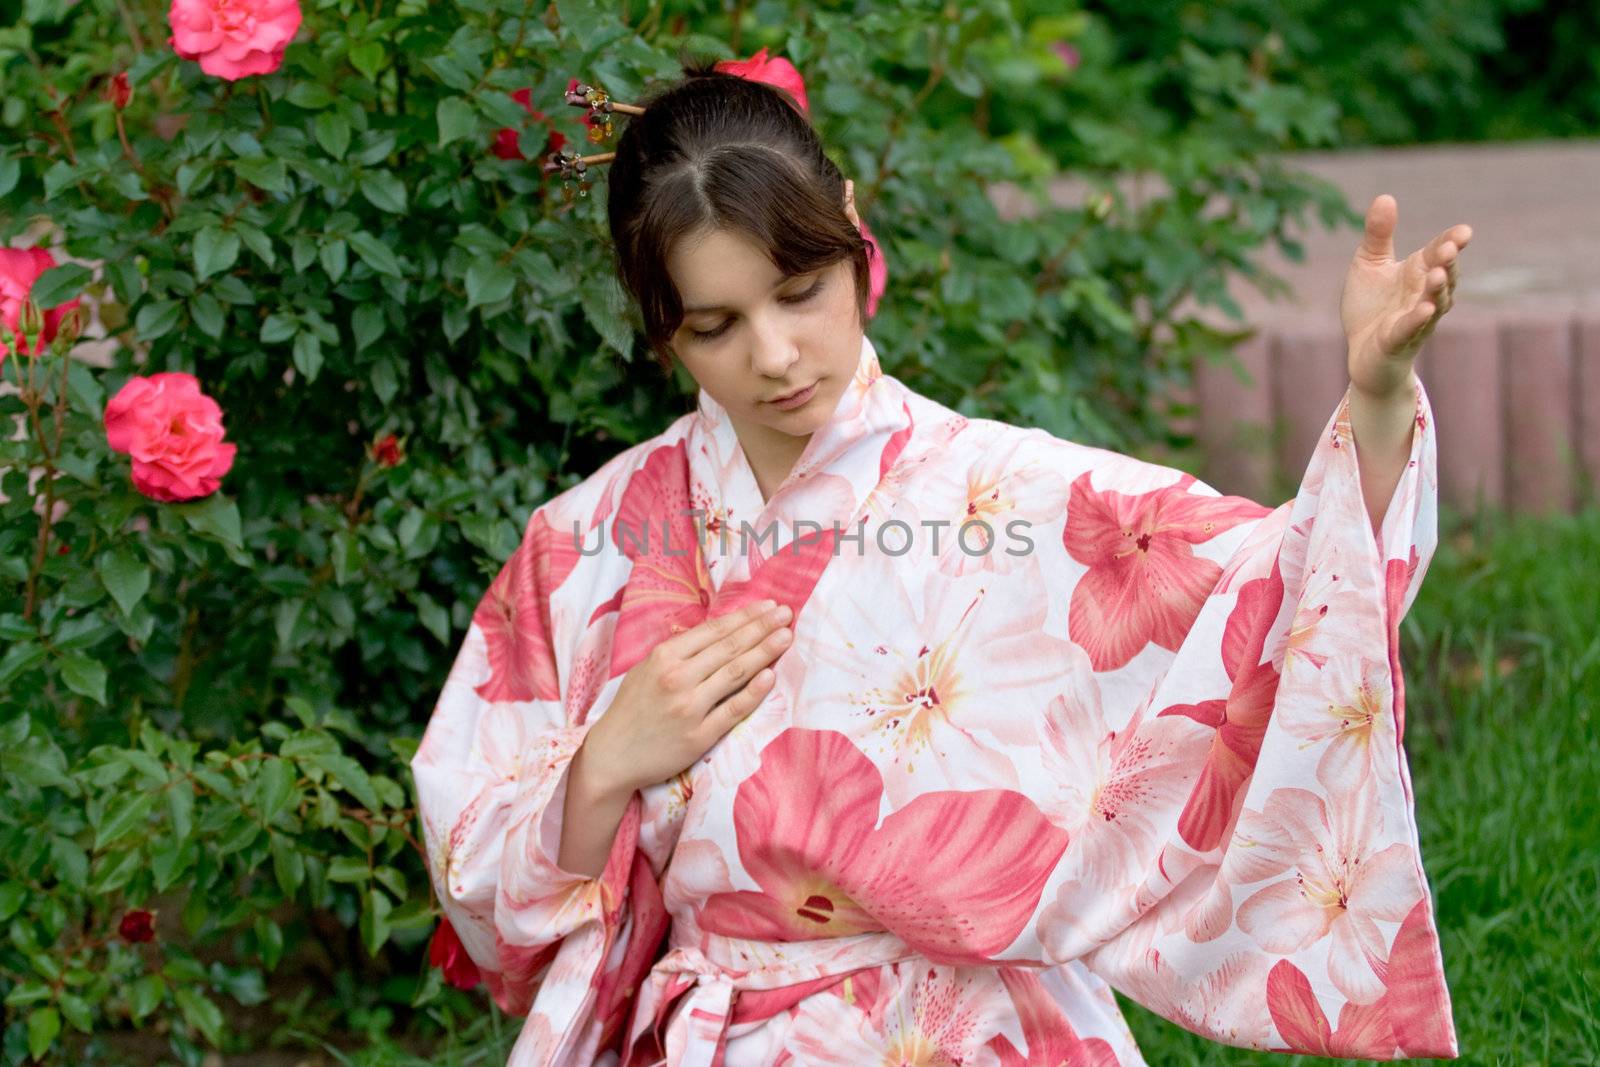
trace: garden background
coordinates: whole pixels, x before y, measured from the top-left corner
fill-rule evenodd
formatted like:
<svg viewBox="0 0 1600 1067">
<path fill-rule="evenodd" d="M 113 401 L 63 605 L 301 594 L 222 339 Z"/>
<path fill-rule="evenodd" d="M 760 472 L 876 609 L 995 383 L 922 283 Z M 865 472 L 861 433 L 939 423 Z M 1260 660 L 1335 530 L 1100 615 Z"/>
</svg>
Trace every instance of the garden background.
<svg viewBox="0 0 1600 1067">
<path fill-rule="evenodd" d="M 541 173 L 539 158 L 562 143 L 602 152 L 563 95 L 572 77 L 629 101 L 676 71 L 679 52 L 743 59 L 765 46 L 804 74 L 812 115 L 885 254 L 888 283 L 868 330 L 890 373 L 959 410 L 1202 470 L 1176 394 L 1249 335 L 1191 308 L 1236 312 L 1240 285 L 1272 288 L 1262 250 L 1296 254 L 1295 227 L 1345 227 L 1354 250 L 1363 207 L 1292 164 L 1296 150 L 1596 136 L 1600 125 L 1600 9 L 1537 0 L 1221 2 L 617 3 L 517 0 L 260 0 L 293 35 L 257 73 L 202 58 L 155 0 L 0 0 L 0 250 L 0 413 L 10 422 L 0 459 L 0 1064 L 500 1064 L 517 1031 L 482 992 L 452 987 L 428 954 L 437 916 L 422 867 L 408 764 L 471 612 L 535 506 L 688 409 L 693 383 L 663 388 L 610 271 L 602 167 L 586 196 Z M 1600 679 L 1600 509 L 1556 517 L 1444 511 L 1439 555 L 1402 632 L 1417 807 L 1465 1063 L 1600 1064 L 1600 760 L 1592 741 Z M 1283 1063 L 1203 1041 L 1123 1000 L 1150 1063 Z M 1027 218 L 1002 217 L 989 194 L 1002 182 L 1036 203 Z M 1130 203 L 1119 177 L 1158 174 L 1169 194 Z M 1093 193 L 1063 206 L 1045 191 L 1062 174 L 1087 182 Z M 168 415 L 192 432 L 174 445 Z"/>
</svg>

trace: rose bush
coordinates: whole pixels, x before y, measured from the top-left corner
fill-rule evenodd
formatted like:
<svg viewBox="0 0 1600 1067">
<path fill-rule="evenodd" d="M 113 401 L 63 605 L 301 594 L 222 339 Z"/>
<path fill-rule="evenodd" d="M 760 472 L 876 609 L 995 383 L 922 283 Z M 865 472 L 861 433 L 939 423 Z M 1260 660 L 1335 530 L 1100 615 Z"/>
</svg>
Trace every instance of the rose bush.
<svg viewBox="0 0 1600 1067">
<path fill-rule="evenodd" d="M 651 9 L 631 25 L 614 5 L 493 0 L 179 1 L 166 10 L 127 0 L 29 0 L 22 22 L 0 32 L 0 354 L 0 564 L 0 1062 L 99 1062 L 133 1029 L 157 1033 L 180 1063 L 268 1041 L 355 1035 L 418 1043 L 482 1030 L 485 1004 L 423 878 L 406 765 L 483 588 L 516 544 L 529 511 L 693 404 L 687 377 L 664 389 L 608 268 L 603 191 L 580 197 L 540 171 L 542 154 L 578 142 L 605 150 L 564 94 L 575 77 L 628 100 L 676 70 L 680 48 L 727 57 L 741 74 L 779 80 L 819 125 L 875 233 L 873 334 L 891 372 L 968 413 L 1033 424 L 1088 442 L 1136 450 L 1163 439 L 1172 413 L 1152 401 L 1231 338 L 1173 313 L 1183 294 L 1224 301 L 1227 274 L 1311 207 L 1339 208 L 1327 187 L 1260 162 L 1266 151 L 1319 142 L 1326 130 L 1295 96 L 1233 55 L 1188 54 L 1159 92 L 1194 102 L 1197 129 L 1172 129 L 1107 60 L 1116 25 L 1096 16 L 990 5 L 811 6 L 783 27 Z M 1133 209 L 1106 195 L 1060 207 L 1045 202 L 1043 183 L 1066 164 L 1091 176 L 1142 163 L 1166 174 L 1175 193 Z M 989 193 L 1003 180 L 1041 202 L 1033 218 L 1002 220 Z"/>
</svg>

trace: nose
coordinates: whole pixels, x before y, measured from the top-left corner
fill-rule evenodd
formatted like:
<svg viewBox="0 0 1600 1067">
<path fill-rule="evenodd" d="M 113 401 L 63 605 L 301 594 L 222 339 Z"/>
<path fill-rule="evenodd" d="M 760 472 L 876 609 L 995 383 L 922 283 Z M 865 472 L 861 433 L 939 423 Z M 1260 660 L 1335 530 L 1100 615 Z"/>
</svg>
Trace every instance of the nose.
<svg viewBox="0 0 1600 1067">
<path fill-rule="evenodd" d="M 788 331 L 778 321 L 756 326 L 751 354 L 751 366 L 758 374 L 775 379 L 785 379 L 789 369 L 799 358 L 798 347 Z"/>
</svg>

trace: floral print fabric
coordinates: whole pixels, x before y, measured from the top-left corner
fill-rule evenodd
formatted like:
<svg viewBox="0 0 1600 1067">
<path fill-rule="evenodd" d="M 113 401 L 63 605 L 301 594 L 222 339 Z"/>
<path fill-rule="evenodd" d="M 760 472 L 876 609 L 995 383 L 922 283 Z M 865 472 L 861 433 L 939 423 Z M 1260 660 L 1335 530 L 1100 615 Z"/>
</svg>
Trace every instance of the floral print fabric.
<svg viewBox="0 0 1600 1067">
<path fill-rule="evenodd" d="M 413 762 L 431 874 L 444 910 L 501 1008 L 525 1019 L 511 1064 L 558 1065 L 1143 1064 L 1111 990 L 1224 1045 L 1374 1059 L 1458 1054 L 1410 790 L 1397 633 L 1435 549 L 1436 463 L 1431 411 L 1419 382 L 1411 457 L 1375 538 L 1363 501 L 1345 396 L 1329 420 L 1295 498 L 1276 509 L 1226 495 L 1172 468 L 949 410 L 884 373 L 867 339 L 853 383 L 782 485 L 764 501 L 724 411 L 711 399 L 534 511 L 521 544 L 481 600 Z M 601 877 L 589 879 L 558 865 L 567 765 L 631 666 L 669 635 L 764 597 L 792 605 L 795 636 L 764 704 L 682 774 L 633 796 Z"/>
</svg>

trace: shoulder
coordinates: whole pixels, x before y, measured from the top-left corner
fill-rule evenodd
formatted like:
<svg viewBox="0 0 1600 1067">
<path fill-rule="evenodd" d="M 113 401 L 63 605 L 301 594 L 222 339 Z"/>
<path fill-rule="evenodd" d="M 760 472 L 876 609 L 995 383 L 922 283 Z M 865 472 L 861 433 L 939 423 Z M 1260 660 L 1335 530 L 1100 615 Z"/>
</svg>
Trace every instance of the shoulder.
<svg viewBox="0 0 1600 1067">
<path fill-rule="evenodd" d="M 558 493 L 534 508 L 525 527 L 525 534 L 532 531 L 536 523 L 569 529 L 575 522 L 583 529 L 591 528 L 615 510 L 631 476 L 640 470 L 658 450 L 675 448 L 685 440 L 693 413 L 681 416 L 659 434 L 624 449 L 578 483 Z"/>
</svg>

